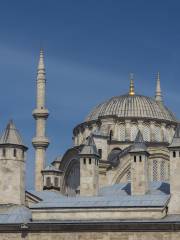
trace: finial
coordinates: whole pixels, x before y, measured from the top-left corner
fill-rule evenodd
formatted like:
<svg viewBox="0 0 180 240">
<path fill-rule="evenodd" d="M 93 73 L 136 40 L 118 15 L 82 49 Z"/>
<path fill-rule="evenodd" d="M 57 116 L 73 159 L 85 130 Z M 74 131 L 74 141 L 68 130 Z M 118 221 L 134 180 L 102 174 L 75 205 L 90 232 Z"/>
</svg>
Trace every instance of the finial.
<svg viewBox="0 0 180 240">
<path fill-rule="evenodd" d="M 134 74 L 132 73 L 130 73 L 130 85 L 129 94 L 130 96 L 134 96 L 135 95 L 134 86 Z"/>
<path fill-rule="evenodd" d="M 160 79 L 160 72 L 157 72 L 156 89 L 155 100 L 158 102 L 163 102 L 162 91 L 161 93 Z"/>
</svg>

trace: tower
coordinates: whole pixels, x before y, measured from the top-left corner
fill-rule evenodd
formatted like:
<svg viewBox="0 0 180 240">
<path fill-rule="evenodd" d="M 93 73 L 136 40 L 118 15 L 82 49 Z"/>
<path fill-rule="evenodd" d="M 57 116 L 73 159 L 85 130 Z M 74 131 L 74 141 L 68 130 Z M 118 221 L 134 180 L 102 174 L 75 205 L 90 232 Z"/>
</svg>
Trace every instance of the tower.
<svg viewBox="0 0 180 240">
<path fill-rule="evenodd" d="M 163 102 L 163 98 L 160 84 L 160 74 L 158 71 L 157 76 L 156 89 L 155 98 L 156 102 L 161 102 L 159 103 Z"/>
<path fill-rule="evenodd" d="M 40 52 L 40 57 L 38 67 L 37 76 L 37 80 L 36 84 L 37 84 L 36 108 L 33 112 L 33 116 L 36 121 L 36 136 L 33 138 L 32 143 L 35 149 L 35 191 L 39 191 L 43 190 L 43 179 L 41 171 L 44 169 L 45 165 L 45 152 L 49 144 L 49 141 L 46 135 L 45 131 L 46 127 L 45 128 L 47 117 L 48 119 L 49 112 L 46 108 L 45 103 L 45 90 L 46 82 L 45 73 L 44 58 L 44 54 L 42 48 Z"/>
<path fill-rule="evenodd" d="M 0 195 L 0 204 L 19 204 L 17 205 L 25 204 L 25 154 L 27 147 L 23 143 L 21 137 L 12 120 L 8 124 L 5 130 L 0 139 Z"/>
<path fill-rule="evenodd" d="M 171 196 L 169 204 L 169 211 L 167 211 L 171 214 L 180 214 L 180 125 L 178 125 L 176 129 L 174 137 L 171 144 L 169 145 L 170 159 L 170 192 Z"/>
<path fill-rule="evenodd" d="M 94 196 L 98 194 L 99 186 L 99 155 L 92 136 L 89 136 L 86 141 L 79 155 L 80 157 L 80 195 L 85 196 Z"/>
<path fill-rule="evenodd" d="M 134 195 L 143 195 L 147 193 L 149 189 L 148 170 L 148 157 L 149 155 L 147 151 L 147 148 L 143 139 L 143 137 L 140 131 L 139 131 L 137 135 L 133 146 L 130 152 L 131 156 L 131 194 Z"/>
</svg>

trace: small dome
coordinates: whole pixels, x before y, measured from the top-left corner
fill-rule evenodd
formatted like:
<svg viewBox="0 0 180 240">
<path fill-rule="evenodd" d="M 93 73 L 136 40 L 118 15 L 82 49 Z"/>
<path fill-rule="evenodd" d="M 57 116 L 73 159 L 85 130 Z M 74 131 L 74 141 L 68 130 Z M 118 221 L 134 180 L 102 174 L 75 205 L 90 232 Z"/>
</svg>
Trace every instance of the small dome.
<svg viewBox="0 0 180 240">
<path fill-rule="evenodd" d="M 140 95 L 136 95 L 132 96 L 128 95 L 121 95 L 123 96 L 112 97 L 111 99 L 100 104 L 92 110 L 85 120 L 86 122 L 90 121 L 97 120 L 100 118 L 106 117 L 110 117 L 114 116 L 119 118 L 128 119 L 133 118 L 144 119 L 151 119 L 162 120 L 172 122 L 177 122 L 176 118 L 175 117 L 171 111 L 165 106 L 161 103 L 156 102 L 153 98 Z"/>
</svg>

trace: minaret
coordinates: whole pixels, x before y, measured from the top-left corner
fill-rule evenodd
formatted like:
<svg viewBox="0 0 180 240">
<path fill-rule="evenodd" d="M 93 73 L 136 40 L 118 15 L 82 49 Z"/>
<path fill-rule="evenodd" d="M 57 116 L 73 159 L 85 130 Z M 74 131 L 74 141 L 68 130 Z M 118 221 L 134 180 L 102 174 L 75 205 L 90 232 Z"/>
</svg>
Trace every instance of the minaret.
<svg viewBox="0 0 180 240">
<path fill-rule="evenodd" d="M 40 57 L 38 66 L 37 75 L 37 83 L 36 81 L 37 86 L 36 107 L 36 108 L 33 112 L 33 116 L 36 121 L 36 135 L 34 139 L 33 137 L 32 143 L 35 149 L 35 190 L 38 191 L 42 191 L 43 189 L 43 179 L 41 171 L 45 168 L 45 151 L 49 144 L 49 140 L 46 136 L 45 129 L 46 119 L 48 118 L 49 112 L 46 108 L 45 105 L 45 88 L 46 82 L 45 73 L 44 58 L 44 54 L 42 48 L 40 52 Z"/>
<path fill-rule="evenodd" d="M 158 71 L 157 75 L 156 90 L 155 96 L 155 100 L 158 102 L 163 102 L 163 98 L 161 90 L 160 81 L 160 74 Z"/>
<path fill-rule="evenodd" d="M 130 96 L 134 96 L 135 95 L 134 84 L 134 74 L 132 73 L 130 73 L 130 83 L 129 94 Z"/>
</svg>

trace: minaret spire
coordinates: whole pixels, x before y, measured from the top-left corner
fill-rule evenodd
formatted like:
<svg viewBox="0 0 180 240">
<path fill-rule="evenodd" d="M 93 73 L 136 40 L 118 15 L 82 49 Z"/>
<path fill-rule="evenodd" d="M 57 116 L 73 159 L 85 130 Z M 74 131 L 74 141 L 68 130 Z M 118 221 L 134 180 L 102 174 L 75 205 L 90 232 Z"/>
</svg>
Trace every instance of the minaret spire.
<svg viewBox="0 0 180 240">
<path fill-rule="evenodd" d="M 130 73 L 130 83 L 129 94 L 130 96 L 134 96 L 135 95 L 134 84 L 134 74 L 132 73 Z"/>
<path fill-rule="evenodd" d="M 36 101 L 36 108 L 33 112 L 33 116 L 36 121 L 36 136 L 33 138 L 32 143 L 35 149 L 35 190 L 38 191 L 42 191 L 43 189 L 43 181 L 41 172 L 45 167 L 45 151 L 49 144 L 49 140 L 46 136 L 46 126 L 45 128 L 46 122 L 47 117 L 48 119 L 49 112 L 46 108 L 45 103 L 45 93 L 46 81 L 45 72 L 44 57 L 44 53 L 42 48 L 40 51 L 40 55 L 38 67 L 37 72 L 37 79 L 36 86 L 37 90 Z"/>
<path fill-rule="evenodd" d="M 155 100 L 158 102 L 163 102 L 163 98 L 161 90 L 160 81 L 160 72 L 158 72 L 157 75 L 156 89 Z"/>
</svg>

